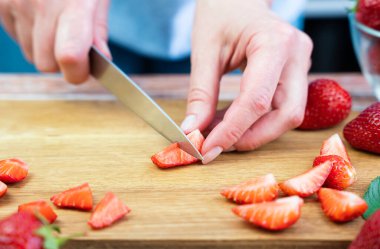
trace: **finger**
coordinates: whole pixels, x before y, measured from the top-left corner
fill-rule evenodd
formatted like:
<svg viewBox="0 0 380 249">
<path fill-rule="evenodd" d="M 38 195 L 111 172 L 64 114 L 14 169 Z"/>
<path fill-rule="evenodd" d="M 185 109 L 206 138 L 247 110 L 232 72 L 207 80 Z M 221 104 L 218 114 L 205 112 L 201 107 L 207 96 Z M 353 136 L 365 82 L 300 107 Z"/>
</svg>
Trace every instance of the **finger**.
<svg viewBox="0 0 380 249">
<path fill-rule="evenodd" d="M 61 71 L 68 82 L 75 83 L 81 83 L 88 79 L 89 71 L 88 53 L 93 42 L 94 32 L 93 24 L 95 8 L 96 4 L 93 3 L 93 0 L 84 0 L 80 1 L 71 1 L 70 4 L 65 7 L 58 20 L 54 52 L 55 50 L 55 56 Z"/>
<path fill-rule="evenodd" d="M 275 90 L 280 77 L 280 73 L 285 63 L 286 58 L 286 54 L 280 51 L 275 53 L 271 46 L 259 49 L 254 49 L 252 53 L 248 55 L 247 66 L 243 75 L 241 83 L 241 88 L 239 97 L 234 101 L 226 113 L 222 122 L 209 134 L 204 143 L 202 149 L 202 154 L 204 154 L 204 159 L 203 163 L 207 163 L 214 159 L 219 153 L 230 148 L 234 144 L 235 144 L 250 126 L 258 119 L 269 111 Z"/>
<path fill-rule="evenodd" d="M 109 0 L 99 0 L 99 3 L 96 10 L 94 24 L 95 22 L 95 30 L 94 45 L 106 56 L 111 59 L 111 53 L 107 43 L 108 37 L 108 20 L 107 22 L 108 16 Z"/>
<path fill-rule="evenodd" d="M 60 11 L 54 4 L 40 4 L 39 11 L 36 15 L 34 28 L 33 33 L 33 46 L 34 62 L 38 70 L 45 72 L 55 72 L 59 70 L 59 68 L 54 55 L 54 49 L 56 30 L 57 26 L 57 22 Z"/>
<path fill-rule="evenodd" d="M 2 1 L 0 1 L 0 19 L 1 23 L 5 30 L 13 39 L 17 41 L 17 37 L 14 22 L 14 18 L 10 10 L 10 1 L 8 0 Z"/>
</svg>

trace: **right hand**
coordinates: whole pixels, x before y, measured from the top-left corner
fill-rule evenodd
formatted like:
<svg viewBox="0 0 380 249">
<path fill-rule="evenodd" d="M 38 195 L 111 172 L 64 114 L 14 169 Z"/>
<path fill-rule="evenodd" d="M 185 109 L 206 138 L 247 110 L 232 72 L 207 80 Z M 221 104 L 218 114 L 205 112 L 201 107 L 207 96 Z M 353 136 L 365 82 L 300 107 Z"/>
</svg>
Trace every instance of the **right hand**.
<svg viewBox="0 0 380 249">
<path fill-rule="evenodd" d="M 107 43 L 108 35 L 107 20 L 109 0 L 4 0 L 0 0 L 0 19 L 2 24 L 11 37 L 19 43 L 26 59 L 30 62 L 36 65 L 37 69 L 43 72 L 55 72 L 60 70 L 68 82 L 75 83 L 82 83 L 88 78 L 89 74 L 88 52 L 93 44 L 107 56 L 111 57 Z"/>
</svg>

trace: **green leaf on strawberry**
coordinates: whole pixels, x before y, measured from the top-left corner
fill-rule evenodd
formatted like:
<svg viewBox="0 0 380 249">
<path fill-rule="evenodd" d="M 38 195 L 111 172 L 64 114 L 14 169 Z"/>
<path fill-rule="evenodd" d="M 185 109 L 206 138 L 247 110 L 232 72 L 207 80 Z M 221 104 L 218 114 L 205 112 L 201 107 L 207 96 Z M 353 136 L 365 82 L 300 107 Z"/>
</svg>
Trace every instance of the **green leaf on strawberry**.
<svg viewBox="0 0 380 249">
<path fill-rule="evenodd" d="M 368 207 L 367 211 L 363 214 L 363 219 L 367 219 L 380 208 L 380 176 L 378 176 L 371 182 L 365 194 L 364 193 L 364 198 L 368 205 Z"/>
</svg>

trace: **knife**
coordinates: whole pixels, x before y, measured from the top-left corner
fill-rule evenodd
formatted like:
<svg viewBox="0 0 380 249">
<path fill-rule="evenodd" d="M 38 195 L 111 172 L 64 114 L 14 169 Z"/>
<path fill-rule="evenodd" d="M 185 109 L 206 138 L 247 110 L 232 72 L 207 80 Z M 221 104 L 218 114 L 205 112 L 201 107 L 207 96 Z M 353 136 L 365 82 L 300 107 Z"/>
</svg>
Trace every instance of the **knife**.
<svg viewBox="0 0 380 249">
<path fill-rule="evenodd" d="M 98 50 L 94 47 L 92 47 L 89 54 L 90 58 L 90 71 L 93 76 L 125 105 L 163 136 L 171 142 L 178 142 L 181 149 L 195 157 L 203 161 L 203 158 L 201 154 L 183 132 L 162 108 L 130 78 L 115 65 Z"/>
</svg>

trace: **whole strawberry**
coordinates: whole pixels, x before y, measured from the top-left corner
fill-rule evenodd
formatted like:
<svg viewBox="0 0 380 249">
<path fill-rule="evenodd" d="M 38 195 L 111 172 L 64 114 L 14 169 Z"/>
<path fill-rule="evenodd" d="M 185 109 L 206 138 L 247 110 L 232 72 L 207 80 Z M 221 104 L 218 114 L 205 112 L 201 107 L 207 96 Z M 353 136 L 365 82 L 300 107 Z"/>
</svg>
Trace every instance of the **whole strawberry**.
<svg viewBox="0 0 380 249">
<path fill-rule="evenodd" d="M 380 153 L 380 102 L 378 102 L 373 104 L 366 109 L 357 117 L 346 125 L 343 132 L 344 136 L 349 143 L 355 148 L 375 153 Z"/>
<path fill-rule="evenodd" d="M 369 69 L 371 73 L 376 74 L 380 74 L 380 42 L 377 40 L 372 40 L 368 48 L 368 59 Z"/>
<path fill-rule="evenodd" d="M 356 18 L 357 20 L 365 25 L 370 27 L 374 29 L 380 30 L 380 0 L 358 0 L 357 6 L 356 9 Z"/>
<path fill-rule="evenodd" d="M 344 120 L 349 115 L 351 108 L 351 97 L 349 93 L 339 85 L 336 81 L 328 79 L 318 79 L 309 84 L 307 104 L 303 123 L 297 128 L 305 130 L 312 130 L 328 128 L 338 124 Z"/>
<path fill-rule="evenodd" d="M 370 217 L 363 226 L 360 232 L 356 238 L 351 244 L 348 249 L 380 249 L 380 210 L 379 210 L 372 215 Z"/>
</svg>

